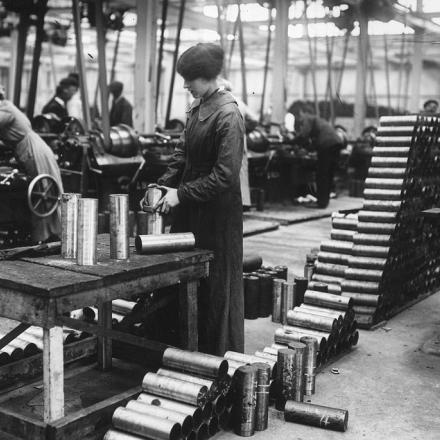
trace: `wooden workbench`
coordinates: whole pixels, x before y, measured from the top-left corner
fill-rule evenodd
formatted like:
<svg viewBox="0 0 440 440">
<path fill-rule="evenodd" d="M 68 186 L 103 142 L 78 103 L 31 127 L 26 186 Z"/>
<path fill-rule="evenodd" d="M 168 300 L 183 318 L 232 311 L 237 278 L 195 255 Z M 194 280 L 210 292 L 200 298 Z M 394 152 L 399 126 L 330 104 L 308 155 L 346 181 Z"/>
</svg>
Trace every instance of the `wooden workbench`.
<svg viewBox="0 0 440 440">
<path fill-rule="evenodd" d="M 127 343 L 157 350 L 158 345 L 137 336 L 111 330 L 111 301 L 118 298 L 130 298 L 134 295 L 149 292 L 164 287 L 179 284 L 181 346 L 190 350 L 197 350 L 198 345 L 197 330 L 197 288 L 198 280 L 208 275 L 209 263 L 213 256 L 210 251 L 199 250 L 159 255 L 138 255 L 131 245 L 129 261 L 115 261 L 109 259 L 109 235 L 99 235 L 98 246 L 98 264 L 91 266 L 78 266 L 75 261 L 63 259 L 59 255 L 34 258 L 25 258 L 15 261 L 3 261 L 0 265 L 0 316 L 16 320 L 22 323 L 39 326 L 44 329 L 43 345 L 43 381 L 44 423 L 49 423 L 64 417 L 64 379 L 62 325 L 66 325 L 98 335 L 98 364 L 104 370 L 110 369 L 112 360 L 111 339 L 117 339 Z M 99 309 L 99 317 L 98 326 L 71 319 L 66 316 L 70 311 L 94 305 Z"/>
</svg>

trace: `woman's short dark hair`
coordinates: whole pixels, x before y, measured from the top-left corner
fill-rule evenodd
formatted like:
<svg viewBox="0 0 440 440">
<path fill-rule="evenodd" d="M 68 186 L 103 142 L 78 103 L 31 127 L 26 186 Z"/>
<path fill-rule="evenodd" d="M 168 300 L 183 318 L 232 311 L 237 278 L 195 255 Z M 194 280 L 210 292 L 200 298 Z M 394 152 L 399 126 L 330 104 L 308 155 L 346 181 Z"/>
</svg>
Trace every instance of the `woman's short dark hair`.
<svg viewBox="0 0 440 440">
<path fill-rule="evenodd" d="M 220 73 L 223 67 L 224 51 L 220 46 L 212 43 L 200 43 L 187 49 L 179 58 L 177 64 L 177 72 L 186 80 L 191 81 L 197 78 L 212 79 L 216 78 Z"/>
</svg>

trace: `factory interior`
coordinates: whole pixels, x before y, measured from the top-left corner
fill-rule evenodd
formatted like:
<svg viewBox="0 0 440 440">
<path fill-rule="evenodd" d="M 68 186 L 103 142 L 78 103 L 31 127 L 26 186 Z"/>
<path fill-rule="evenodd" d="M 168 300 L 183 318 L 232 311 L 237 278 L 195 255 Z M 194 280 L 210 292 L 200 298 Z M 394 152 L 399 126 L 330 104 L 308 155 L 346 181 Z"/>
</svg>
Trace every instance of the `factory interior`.
<svg viewBox="0 0 440 440">
<path fill-rule="evenodd" d="M 241 436 L 267 440 L 440 440 L 440 1 L 434 0 L 0 0 L 0 440 L 230 440 Z"/>
</svg>

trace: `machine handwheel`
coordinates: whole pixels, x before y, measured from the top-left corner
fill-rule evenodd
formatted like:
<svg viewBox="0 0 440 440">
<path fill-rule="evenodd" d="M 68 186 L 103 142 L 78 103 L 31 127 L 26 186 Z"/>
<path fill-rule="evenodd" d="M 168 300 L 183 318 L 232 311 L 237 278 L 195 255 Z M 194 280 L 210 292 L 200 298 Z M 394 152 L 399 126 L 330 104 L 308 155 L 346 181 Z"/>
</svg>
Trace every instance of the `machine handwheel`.
<svg viewBox="0 0 440 440">
<path fill-rule="evenodd" d="M 28 187 L 27 200 L 30 211 L 36 216 L 40 218 L 44 218 L 49 216 L 54 213 L 58 206 L 61 193 L 60 189 L 55 179 L 51 176 L 47 174 L 40 174 L 33 179 Z"/>
</svg>

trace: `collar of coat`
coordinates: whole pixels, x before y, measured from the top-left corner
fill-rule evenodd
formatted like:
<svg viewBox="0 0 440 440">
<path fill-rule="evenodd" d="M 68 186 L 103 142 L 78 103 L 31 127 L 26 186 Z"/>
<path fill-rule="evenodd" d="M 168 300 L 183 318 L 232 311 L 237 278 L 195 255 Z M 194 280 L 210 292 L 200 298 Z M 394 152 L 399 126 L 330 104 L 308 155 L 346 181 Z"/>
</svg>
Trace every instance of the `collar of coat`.
<svg viewBox="0 0 440 440">
<path fill-rule="evenodd" d="M 219 89 L 210 95 L 207 100 L 203 101 L 199 98 L 195 99 L 187 112 L 191 112 L 199 106 L 199 120 L 202 121 L 206 120 L 222 106 L 231 103 L 236 103 L 236 101 L 232 94 L 224 90 Z"/>
</svg>

